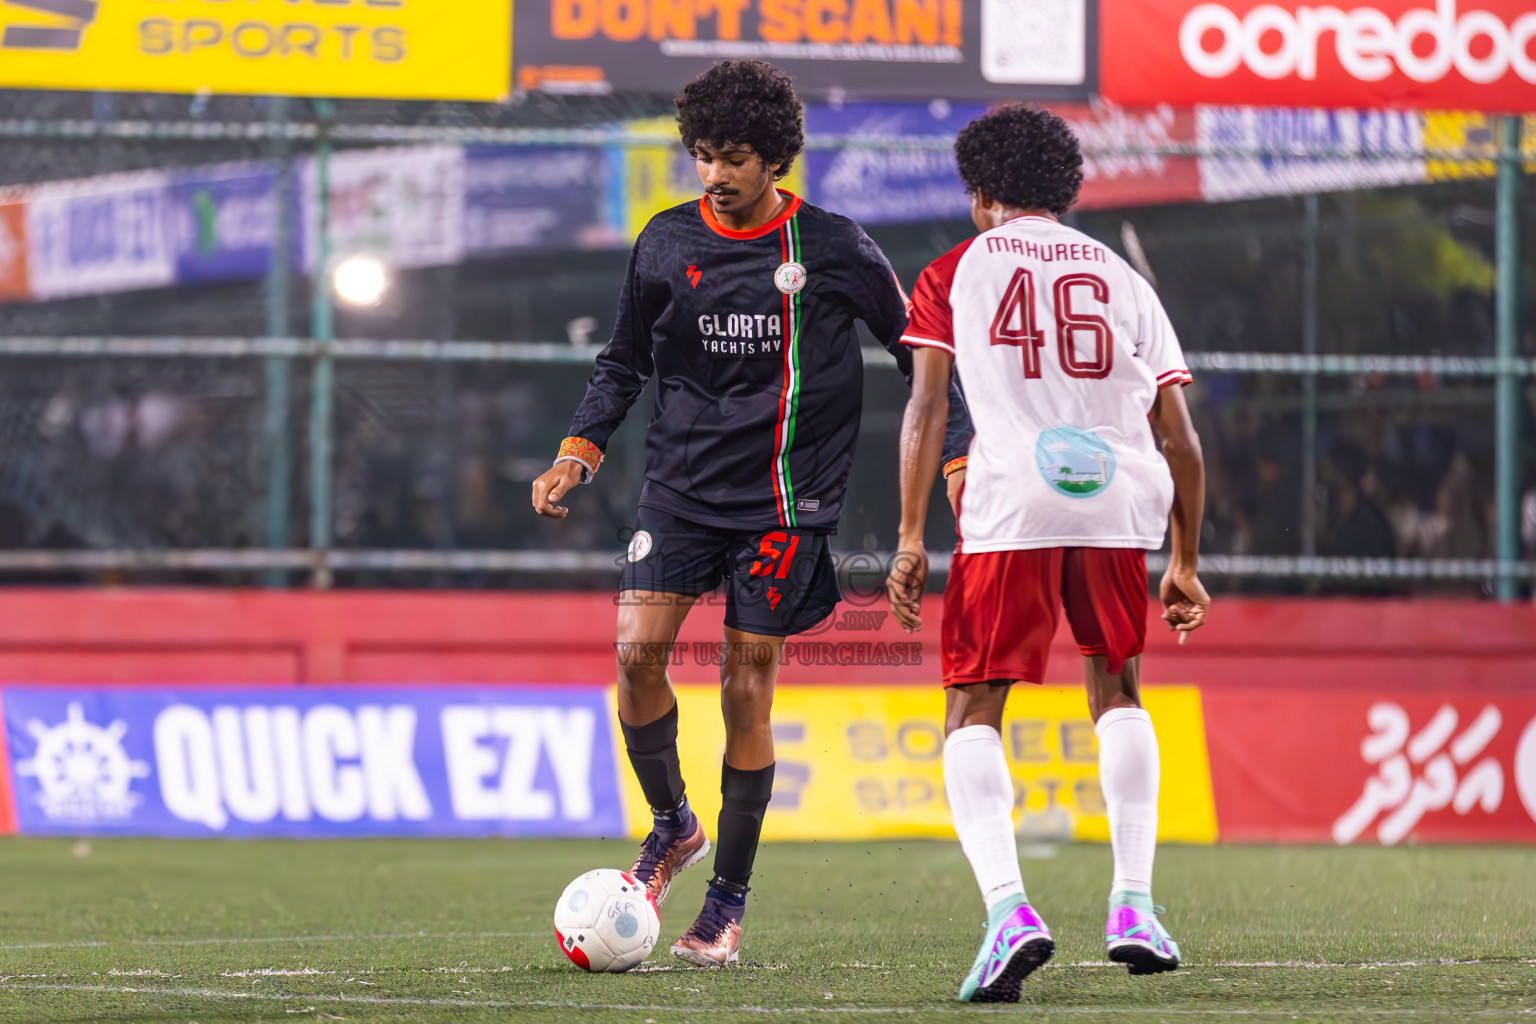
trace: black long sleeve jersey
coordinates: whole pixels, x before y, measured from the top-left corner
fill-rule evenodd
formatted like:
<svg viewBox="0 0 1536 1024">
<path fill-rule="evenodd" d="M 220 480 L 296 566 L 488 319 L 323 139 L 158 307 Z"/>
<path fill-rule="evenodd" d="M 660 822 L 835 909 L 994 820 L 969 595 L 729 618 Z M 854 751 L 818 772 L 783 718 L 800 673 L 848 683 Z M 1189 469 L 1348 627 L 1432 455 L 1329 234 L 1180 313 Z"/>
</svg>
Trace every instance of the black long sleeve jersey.
<svg viewBox="0 0 1536 1024">
<path fill-rule="evenodd" d="M 658 214 L 642 231 L 632 252 L 612 340 L 601 352 L 569 432 L 602 450 L 651 375 L 657 377 L 655 405 L 647 432 L 645 482 L 638 503 L 699 523 L 729 529 L 788 527 L 834 531 L 838 522 L 860 424 L 863 364 L 853 320 L 860 317 L 896 359 L 910 383 L 912 353 L 898 342 L 906 323 L 906 300 L 884 255 L 855 223 L 784 194 L 789 204 L 777 218 L 756 230 L 740 232 L 722 226 L 705 198 Z M 952 379 L 944 461 L 964 455 L 972 432 L 962 397 Z"/>
</svg>

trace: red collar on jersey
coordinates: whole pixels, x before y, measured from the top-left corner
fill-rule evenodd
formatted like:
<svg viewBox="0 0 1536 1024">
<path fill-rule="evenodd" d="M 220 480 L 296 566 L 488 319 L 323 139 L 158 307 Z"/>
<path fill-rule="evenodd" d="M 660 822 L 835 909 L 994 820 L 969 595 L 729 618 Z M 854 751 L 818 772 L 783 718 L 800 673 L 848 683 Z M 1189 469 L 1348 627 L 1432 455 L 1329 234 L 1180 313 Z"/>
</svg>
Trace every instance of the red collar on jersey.
<svg viewBox="0 0 1536 1024">
<path fill-rule="evenodd" d="M 715 216 L 707 196 L 702 196 L 700 200 L 700 209 L 704 221 L 712 230 L 726 238 L 744 240 L 760 238 L 776 231 L 797 213 L 802 203 L 801 198 L 785 190 L 777 190 L 778 194 L 789 200 L 785 209 L 772 220 L 757 228 L 745 231 L 733 230 L 722 225 Z"/>
</svg>

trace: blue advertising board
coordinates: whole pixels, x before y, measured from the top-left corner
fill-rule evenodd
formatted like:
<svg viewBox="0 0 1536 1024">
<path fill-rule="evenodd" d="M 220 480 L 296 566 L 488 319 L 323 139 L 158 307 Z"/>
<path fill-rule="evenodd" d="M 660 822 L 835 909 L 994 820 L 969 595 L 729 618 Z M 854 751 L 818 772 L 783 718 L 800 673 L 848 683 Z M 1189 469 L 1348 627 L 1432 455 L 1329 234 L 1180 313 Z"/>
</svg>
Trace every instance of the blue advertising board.
<svg viewBox="0 0 1536 1024">
<path fill-rule="evenodd" d="M 176 278 L 180 283 L 200 283 L 261 277 L 267 270 L 276 235 L 275 197 L 276 171 L 270 164 L 226 164 L 174 172 L 170 181 L 169 229 L 176 262 Z"/>
<path fill-rule="evenodd" d="M 625 828 L 604 686 L 469 688 L 305 688 L 95 689 L 15 686 L 0 692 L 18 832 L 37 835 L 136 835 L 178 837 L 285 837 L 440 836 L 595 837 L 623 835 Z"/>
<path fill-rule="evenodd" d="M 807 199 L 865 225 L 969 217 L 970 204 L 957 174 L 951 143 L 961 128 L 988 109 L 984 104 L 953 104 L 939 100 L 928 104 L 850 103 L 838 107 L 810 106 L 806 113 L 807 134 L 849 138 L 860 144 L 831 150 L 812 150 L 805 155 Z M 934 138 L 943 148 L 924 149 L 879 147 L 879 140 L 913 136 Z"/>
<path fill-rule="evenodd" d="M 623 247 L 618 210 L 612 198 L 613 178 L 609 153 L 603 148 L 539 146 L 470 146 L 465 149 L 464 188 L 464 248 L 469 256 L 516 252 Z"/>
</svg>

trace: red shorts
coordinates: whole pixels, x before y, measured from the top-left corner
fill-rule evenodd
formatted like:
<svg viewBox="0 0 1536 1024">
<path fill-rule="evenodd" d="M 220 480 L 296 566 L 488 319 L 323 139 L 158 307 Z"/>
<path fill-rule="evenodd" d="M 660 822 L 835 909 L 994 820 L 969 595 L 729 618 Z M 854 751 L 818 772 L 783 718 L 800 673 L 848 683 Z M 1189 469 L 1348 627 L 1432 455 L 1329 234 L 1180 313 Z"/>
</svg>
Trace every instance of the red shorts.
<svg viewBox="0 0 1536 1024">
<path fill-rule="evenodd" d="M 1144 647 L 1148 600 L 1145 552 L 1138 549 L 1051 548 L 955 554 L 944 593 L 942 662 L 944 686 L 999 680 L 1042 682 L 1062 606 L 1083 656 L 1106 655 L 1108 672 L 1118 673 L 1128 659 L 1140 654 Z"/>
</svg>

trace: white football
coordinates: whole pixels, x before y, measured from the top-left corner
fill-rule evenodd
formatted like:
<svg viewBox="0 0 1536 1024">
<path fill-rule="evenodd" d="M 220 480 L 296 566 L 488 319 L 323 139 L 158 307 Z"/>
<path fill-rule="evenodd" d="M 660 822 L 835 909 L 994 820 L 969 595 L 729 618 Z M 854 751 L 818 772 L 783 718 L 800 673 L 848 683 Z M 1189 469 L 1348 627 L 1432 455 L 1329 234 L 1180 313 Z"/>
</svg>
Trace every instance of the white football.
<svg viewBox="0 0 1536 1024">
<path fill-rule="evenodd" d="M 583 874 L 569 884 L 561 895 L 554 912 L 554 927 L 560 950 L 577 966 L 589 972 L 624 972 L 643 962 L 651 954 L 659 935 L 659 916 L 644 886 L 631 873 L 610 869 L 597 869 Z"/>
</svg>

